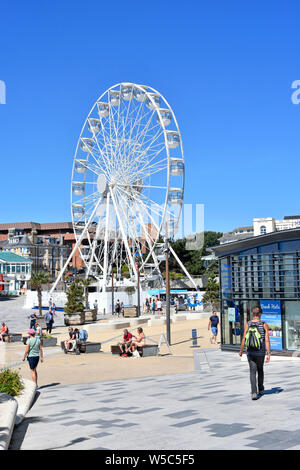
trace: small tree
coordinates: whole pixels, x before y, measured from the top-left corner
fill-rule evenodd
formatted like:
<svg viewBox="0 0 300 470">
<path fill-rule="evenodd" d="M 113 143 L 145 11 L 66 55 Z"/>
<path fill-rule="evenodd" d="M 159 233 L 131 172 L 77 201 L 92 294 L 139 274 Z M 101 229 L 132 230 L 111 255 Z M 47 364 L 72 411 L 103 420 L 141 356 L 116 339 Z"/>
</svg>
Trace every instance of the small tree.
<svg viewBox="0 0 300 470">
<path fill-rule="evenodd" d="M 50 282 L 50 277 L 48 273 L 44 271 L 39 271 L 38 273 L 33 275 L 31 279 L 31 286 L 37 290 L 38 301 L 39 315 L 42 316 L 42 286 Z"/>
<path fill-rule="evenodd" d="M 80 280 L 83 286 L 84 290 L 85 302 L 85 308 L 88 309 L 88 298 L 89 294 L 88 289 L 89 285 L 93 282 L 93 279 L 89 277 L 85 279 Z"/>
<path fill-rule="evenodd" d="M 80 279 L 76 278 L 75 279 L 72 283 L 67 293 L 67 299 L 68 299 L 66 304 L 64 310 L 67 314 L 81 312 L 85 311 L 84 310 L 84 298 L 83 291 L 84 291 L 82 283 Z"/>
<path fill-rule="evenodd" d="M 208 277 L 205 294 L 204 294 L 202 299 L 204 307 L 210 307 L 212 310 L 216 308 L 219 302 L 219 286 L 216 280 L 216 277 L 214 273 L 210 273 Z"/>
</svg>

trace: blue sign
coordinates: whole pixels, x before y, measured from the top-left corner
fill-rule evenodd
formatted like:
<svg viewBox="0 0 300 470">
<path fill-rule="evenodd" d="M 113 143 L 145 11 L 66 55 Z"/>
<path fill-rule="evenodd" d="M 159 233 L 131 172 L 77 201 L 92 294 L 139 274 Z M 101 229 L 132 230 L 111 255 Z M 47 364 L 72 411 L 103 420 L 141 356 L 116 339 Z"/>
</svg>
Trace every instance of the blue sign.
<svg viewBox="0 0 300 470">
<path fill-rule="evenodd" d="M 282 350 L 282 327 L 281 306 L 281 302 L 278 300 L 261 300 L 260 305 L 262 312 L 261 320 L 267 323 L 269 328 L 269 332 L 270 342 L 271 349 L 278 350 Z"/>
<path fill-rule="evenodd" d="M 192 337 L 193 341 L 192 346 L 197 346 L 197 331 L 196 329 L 192 329 Z"/>
</svg>

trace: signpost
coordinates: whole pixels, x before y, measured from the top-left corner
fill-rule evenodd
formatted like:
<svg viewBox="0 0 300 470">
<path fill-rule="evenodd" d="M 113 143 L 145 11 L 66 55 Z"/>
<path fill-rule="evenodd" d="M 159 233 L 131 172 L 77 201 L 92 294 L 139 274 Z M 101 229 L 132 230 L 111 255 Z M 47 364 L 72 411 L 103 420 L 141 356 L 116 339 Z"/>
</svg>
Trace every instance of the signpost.
<svg viewBox="0 0 300 470">
<path fill-rule="evenodd" d="M 260 300 L 260 306 L 262 310 L 261 320 L 267 323 L 269 328 L 270 348 L 276 350 L 282 350 L 282 328 L 281 305 L 281 300 Z"/>
</svg>

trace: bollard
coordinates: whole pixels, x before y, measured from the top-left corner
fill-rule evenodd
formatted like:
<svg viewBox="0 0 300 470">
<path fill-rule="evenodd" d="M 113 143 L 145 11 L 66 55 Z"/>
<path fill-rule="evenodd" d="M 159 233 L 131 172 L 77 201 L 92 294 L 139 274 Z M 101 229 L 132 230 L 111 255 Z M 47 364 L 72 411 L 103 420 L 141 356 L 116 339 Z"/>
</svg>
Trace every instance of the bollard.
<svg viewBox="0 0 300 470">
<path fill-rule="evenodd" d="M 192 329 L 192 337 L 193 341 L 192 343 L 192 347 L 196 347 L 198 346 L 197 341 L 197 329 Z"/>
</svg>

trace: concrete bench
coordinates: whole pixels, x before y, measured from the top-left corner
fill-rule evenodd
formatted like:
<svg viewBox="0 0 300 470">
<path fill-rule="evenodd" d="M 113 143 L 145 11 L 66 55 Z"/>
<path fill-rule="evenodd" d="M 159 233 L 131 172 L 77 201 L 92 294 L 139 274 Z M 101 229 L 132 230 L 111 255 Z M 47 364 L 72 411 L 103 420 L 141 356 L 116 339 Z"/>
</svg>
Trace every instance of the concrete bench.
<svg viewBox="0 0 300 470">
<path fill-rule="evenodd" d="M 141 357 L 157 356 L 158 354 L 158 345 L 152 344 L 154 345 L 150 345 L 138 346 L 137 349 L 140 354 Z M 118 345 L 111 345 L 111 353 L 114 355 L 121 355 L 121 353 L 120 349 Z M 127 355 L 131 356 L 131 352 Z"/>
<path fill-rule="evenodd" d="M 61 341 L 61 348 L 66 354 L 71 353 L 75 354 L 86 353 L 91 353 L 100 352 L 101 347 L 101 343 L 99 342 L 92 342 L 86 341 L 88 342 L 77 341 L 76 347 L 74 351 L 70 351 L 66 350 L 65 346 L 64 341 Z"/>
<path fill-rule="evenodd" d="M 3 341 L 8 342 L 17 342 L 22 341 L 22 334 L 20 333 L 10 333 L 2 338 L 5 340 Z"/>
</svg>

